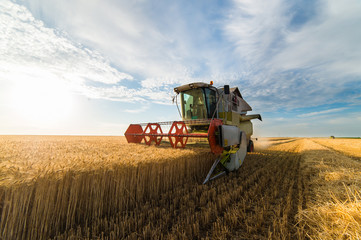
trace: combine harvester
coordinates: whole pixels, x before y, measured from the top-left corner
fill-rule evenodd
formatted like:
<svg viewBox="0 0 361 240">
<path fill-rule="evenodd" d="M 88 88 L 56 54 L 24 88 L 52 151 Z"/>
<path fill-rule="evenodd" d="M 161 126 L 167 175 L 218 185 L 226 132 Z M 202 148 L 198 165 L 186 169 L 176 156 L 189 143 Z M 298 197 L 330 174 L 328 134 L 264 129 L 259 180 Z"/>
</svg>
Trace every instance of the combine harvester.
<svg viewBox="0 0 361 240">
<path fill-rule="evenodd" d="M 243 98 L 238 88 L 229 88 L 228 84 L 221 88 L 214 87 L 212 81 L 210 84 L 198 82 L 184 85 L 173 89 L 177 93 L 176 102 L 180 94 L 180 100 L 182 121 L 135 124 L 131 124 L 125 133 L 128 143 L 141 143 L 143 139 L 148 146 L 153 142 L 158 146 L 164 137 L 168 138 L 170 143 L 173 148 L 183 148 L 187 145 L 188 138 L 207 138 L 211 152 L 219 156 L 214 163 L 203 183 L 204 184 L 227 173 L 238 169 L 242 164 L 248 151 L 254 152 L 254 146 L 251 137 L 253 130 L 252 119 L 258 119 L 262 121 L 261 114 L 246 115 L 252 109 Z M 166 125 L 171 126 L 167 134 L 163 132 L 161 125 Z"/>
</svg>

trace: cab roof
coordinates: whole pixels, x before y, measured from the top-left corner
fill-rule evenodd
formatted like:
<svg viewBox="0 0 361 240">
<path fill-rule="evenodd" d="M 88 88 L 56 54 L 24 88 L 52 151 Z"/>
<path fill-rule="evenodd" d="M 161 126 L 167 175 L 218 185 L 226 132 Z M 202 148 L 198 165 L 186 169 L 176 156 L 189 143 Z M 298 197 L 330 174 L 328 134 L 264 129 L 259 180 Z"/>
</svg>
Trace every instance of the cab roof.
<svg viewBox="0 0 361 240">
<path fill-rule="evenodd" d="M 186 91 L 191 89 L 200 88 L 204 87 L 216 89 L 215 88 L 213 85 L 207 83 L 199 82 L 194 82 L 196 83 L 191 83 L 187 84 L 174 88 L 174 92 L 178 93 Z M 239 89 L 237 88 L 239 87 L 234 87 L 229 90 L 234 94 L 240 97 L 241 98 L 243 98 Z M 218 89 L 222 89 L 224 88 L 220 88 Z"/>
<path fill-rule="evenodd" d="M 174 88 L 174 92 L 178 93 L 186 91 L 192 89 L 205 87 L 212 88 L 216 88 L 213 85 L 201 82 L 197 82 L 193 83 L 187 84 Z"/>
</svg>

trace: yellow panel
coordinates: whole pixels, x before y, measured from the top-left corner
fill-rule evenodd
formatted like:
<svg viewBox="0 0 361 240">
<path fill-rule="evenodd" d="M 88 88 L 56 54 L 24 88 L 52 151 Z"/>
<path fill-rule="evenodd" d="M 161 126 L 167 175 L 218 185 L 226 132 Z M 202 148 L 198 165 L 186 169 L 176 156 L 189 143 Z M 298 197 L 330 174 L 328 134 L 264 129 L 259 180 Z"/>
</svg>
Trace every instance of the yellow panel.
<svg viewBox="0 0 361 240">
<path fill-rule="evenodd" d="M 239 121 L 240 117 L 240 114 L 235 112 L 231 112 L 232 116 L 232 125 L 240 127 L 239 126 L 240 120 Z"/>
<path fill-rule="evenodd" d="M 251 121 L 242 121 L 239 126 L 240 130 L 245 132 L 247 136 L 247 140 L 249 140 L 251 135 L 253 134 L 253 125 Z"/>
</svg>

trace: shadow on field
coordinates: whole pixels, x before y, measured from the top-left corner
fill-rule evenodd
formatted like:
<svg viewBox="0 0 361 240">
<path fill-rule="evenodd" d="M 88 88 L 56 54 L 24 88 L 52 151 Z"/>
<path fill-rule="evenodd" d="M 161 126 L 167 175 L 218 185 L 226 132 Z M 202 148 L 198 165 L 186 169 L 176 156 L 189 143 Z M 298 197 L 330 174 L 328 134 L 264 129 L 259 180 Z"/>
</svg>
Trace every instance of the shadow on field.
<svg viewBox="0 0 361 240">
<path fill-rule="evenodd" d="M 361 163 L 361 157 L 354 156 L 350 154 L 346 153 L 348 152 L 341 151 L 321 143 L 317 142 L 317 143 L 330 150 L 331 151 L 335 152 L 341 155 L 345 156 Z"/>
<path fill-rule="evenodd" d="M 274 143 L 272 142 L 271 141 L 270 146 L 274 146 L 283 144 L 293 142 L 297 139 L 288 139 L 290 140 L 279 142 Z"/>
<path fill-rule="evenodd" d="M 98 219 L 109 218 L 119 213 L 129 214 L 128 212 L 150 200 L 159 200 L 165 192 L 186 184 L 191 184 L 206 175 L 214 160 L 214 156 L 209 153 L 203 154 L 186 154 L 180 158 L 173 159 L 156 162 L 140 162 L 133 165 L 120 163 L 106 168 L 99 167 L 99 169 L 88 171 L 84 169 L 66 171 L 61 177 L 55 177 L 50 174 L 44 177 L 40 177 L 29 183 L 0 188 L 0 211 L 2 215 L 1 230 L 2 239 L 33 239 L 52 238 L 59 234 L 81 227 L 87 228 Z"/>
</svg>

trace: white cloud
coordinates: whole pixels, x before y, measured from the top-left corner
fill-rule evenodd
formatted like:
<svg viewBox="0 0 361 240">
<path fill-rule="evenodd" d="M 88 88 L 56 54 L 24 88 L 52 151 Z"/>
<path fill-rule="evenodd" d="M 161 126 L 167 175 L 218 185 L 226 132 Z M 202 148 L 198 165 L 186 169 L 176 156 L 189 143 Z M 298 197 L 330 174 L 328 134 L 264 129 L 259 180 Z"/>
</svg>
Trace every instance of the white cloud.
<svg viewBox="0 0 361 240">
<path fill-rule="evenodd" d="M 338 102 L 352 103 L 356 101 L 360 94 L 357 90 L 361 83 L 361 71 L 359 66 L 361 61 L 361 32 L 357 29 L 361 22 L 361 4 L 355 0 L 350 0 L 345 2 L 335 1 L 319 1 L 311 5 L 314 15 L 302 12 L 304 19 L 295 27 L 293 21 L 297 11 L 299 2 L 295 1 L 278 0 L 266 1 L 234 1 L 235 6 L 226 22 L 225 31 L 228 37 L 235 45 L 243 67 L 248 73 L 244 79 L 247 88 L 243 95 L 253 103 L 253 108 L 265 111 L 273 111 L 283 108 L 288 109 L 309 107 Z"/>
<path fill-rule="evenodd" d="M 211 80 L 224 84 L 230 81 L 227 76 L 238 76 L 240 71 L 237 65 L 230 56 L 234 50 L 229 47 L 229 42 L 223 42 L 221 38 L 221 21 L 212 17 L 225 11 L 218 8 L 217 4 L 211 4 L 204 2 L 164 2 L 112 1 L 111 0 L 86 2 L 80 0 L 74 1 L 36 0 L 27 1 L 20 0 L 18 1 L 25 4 L 34 15 L 45 20 L 55 27 L 65 31 L 78 41 L 100 51 L 109 58 L 112 63 L 119 69 L 127 72 L 136 77 L 142 87 L 149 88 L 179 85 L 201 79 L 207 82 Z"/>
<path fill-rule="evenodd" d="M 331 113 L 338 112 L 348 109 L 349 108 L 334 108 L 336 109 L 331 109 L 327 110 L 314 112 L 302 114 L 298 115 L 298 117 L 310 117 L 314 116 L 327 114 Z"/>
<path fill-rule="evenodd" d="M 121 69 L 126 69 L 127 72 L 135 73 L 144 78 L 150 77 L 155 78 L 163 77 L 175 79 L 178 78 L 178 82 L 187 75 L 189 70 L 181 63 L 188 51 L 187 47 L 182 47 L 182 42 L 171 32 L 163 33 L 170 30 L 166 22 L 163 26 L 159 26 L 151 12 L 149 11 L 151 6 L 145 2 L 141 4 L 133 1 L 122 1 L 118 2 L 110 1 L 103 2 L 97 1 L 90 2 L 78 1 L 45 1 L 40 0 L 34 1 L 24 2 L 34 14 L 41 16 L 53 23 L 58 28 L 66 30 L 72 37 L 96 49 L 100 50 L 115 64 Z M 160 13 L 158 17 L 160 17 L 165 13 Z"/>
<path fill-rule="evenodd" d="M 1 41 L 3 54 L 9 61 L 2 60 L 2 72 L 16 67 L 26 75 L 35 68 L 40 68 L 70 82 L 77 91 L 89 97 L 128 102 L 137 101 L 148 101 L 165 104 L 169 102 L 175 86 L 191 82 L 213 80 L 218 87 L 227 84 L 240 87 L 244 96 L 256 111 L 272 111 L 282 108 L 288 109 L 326 104 L 355 101 L 355 94 L 344 96 L 359 79 L 361 75 L 358 65 L 360 61 L 360 33 L 355 27 L 361 20 L 358 13 L 360 4 L 351 0 L 346 4 L 335 1 L 322 1 L 314 5 L 316 15 L 309 17 L 295 28 L 292 24 L 295 13 L 295 4 L 303 4 L 296 1 L 277 0 L 265 1 L 234 1 L 232 6 L 222 9 L 216 4 L 175 2 L 165 4 L 134 1 L 95 1 L 17 0 L 28 8 L 3 0 L 1 17 L 3 34 Z M 131 84 L 124 85 L 122 80 L 133 80 Z M 58 29 L 70 35 L 66 36 L 52 29 Z M 90 49 L 97 49 L 101 54 L 97 53 Z M 74 44 L 80 41 L 83 45 Z"/>
<path fill-rule="evenodd" d="M 110 86 L 117 84 L 123 80 L 131 80 L 134 78 L 128 74 L 119 71 L 110 65 L 108 61 L 99 54 L 72 41 L 62 34 L 44 26 L 43 22 L 35 19 L 29 11 L 24 7 L 9 1 L 0 1 L 0 69 L 2 85 L 10 87 L 21 81 L 34 81 L 37 79 L 42 79 L 55 84 L 59 81 L 66 83 L 73 92 L 77 92 L 86 96 L 98 98 L 112 98 L 107 96 L 107 92 L 112 92 L 111 89 L 89 86 L 89 82 L 96 84 L 106 85 Z M 123 87 L 117 91 L 122 93 L 121 98 L 129 101 L 138 99 Z"/>
<path fill-rule="evenodd" d="M 0 54 L 1 68 L 2 72 L 24 72 L 24 74 L 28 74 L 34 71 L 33 68 L 39 68 L 46 69 L 62 78 L 71 81 L 73 77 L 76 79 L 86 79 L 107 84 L 117 83 L 123 79 L 133 79 L 130 75 L 118 71 L 109 65 L 105 59 L 95 52 L 76 44 L 60 34 L 51 29 L 44 26 L 43 22 L 36 20 L 26 8 L 8 1 L 2 1 L 0 7 L 0 40 L 1 44 L 0 49 Z"/>
<path fill-rule="evenodd" d="M 225 32 L 234 44 L 244 63 L 247 64 L 248 70 L 253 70 L 254 66 L 266 61 L 277 45 L 278 41 L 285 33 L 290 17 L 286 15 L 289 5 L 286 1 L 281 0 L 265 1 L 255 0 L 257 1 L 247 0 L 249 1 L 234 0 L 234 8 L 231 10 L 227 24 L 225 27 Z"/>
<path fill-rule="evenodd" d="M 324 72 L 328 75 L 332 74 L 336 74 L 336 78 L 355 75 L 359 77 L 361 74 L 361 68 L 358 66 L 361 61 L 361 32 L 357 30 L 361 20 L 360 10 L 361 12 L 361 5 L 359 1 L 355 0 L 350 0 L 341 2 L 336 0 L 331 1 L 322 1 L 318 10 L 319 15 L 307 23 L 300 29 L 296 31 L 290 31 L 285 38 L 285 46 L 275 57 L 271 64 L 280 69 L 313 69 L 317 71 Z M 336 79 L 333 76 L 330 80 Z"/>
</svg>

